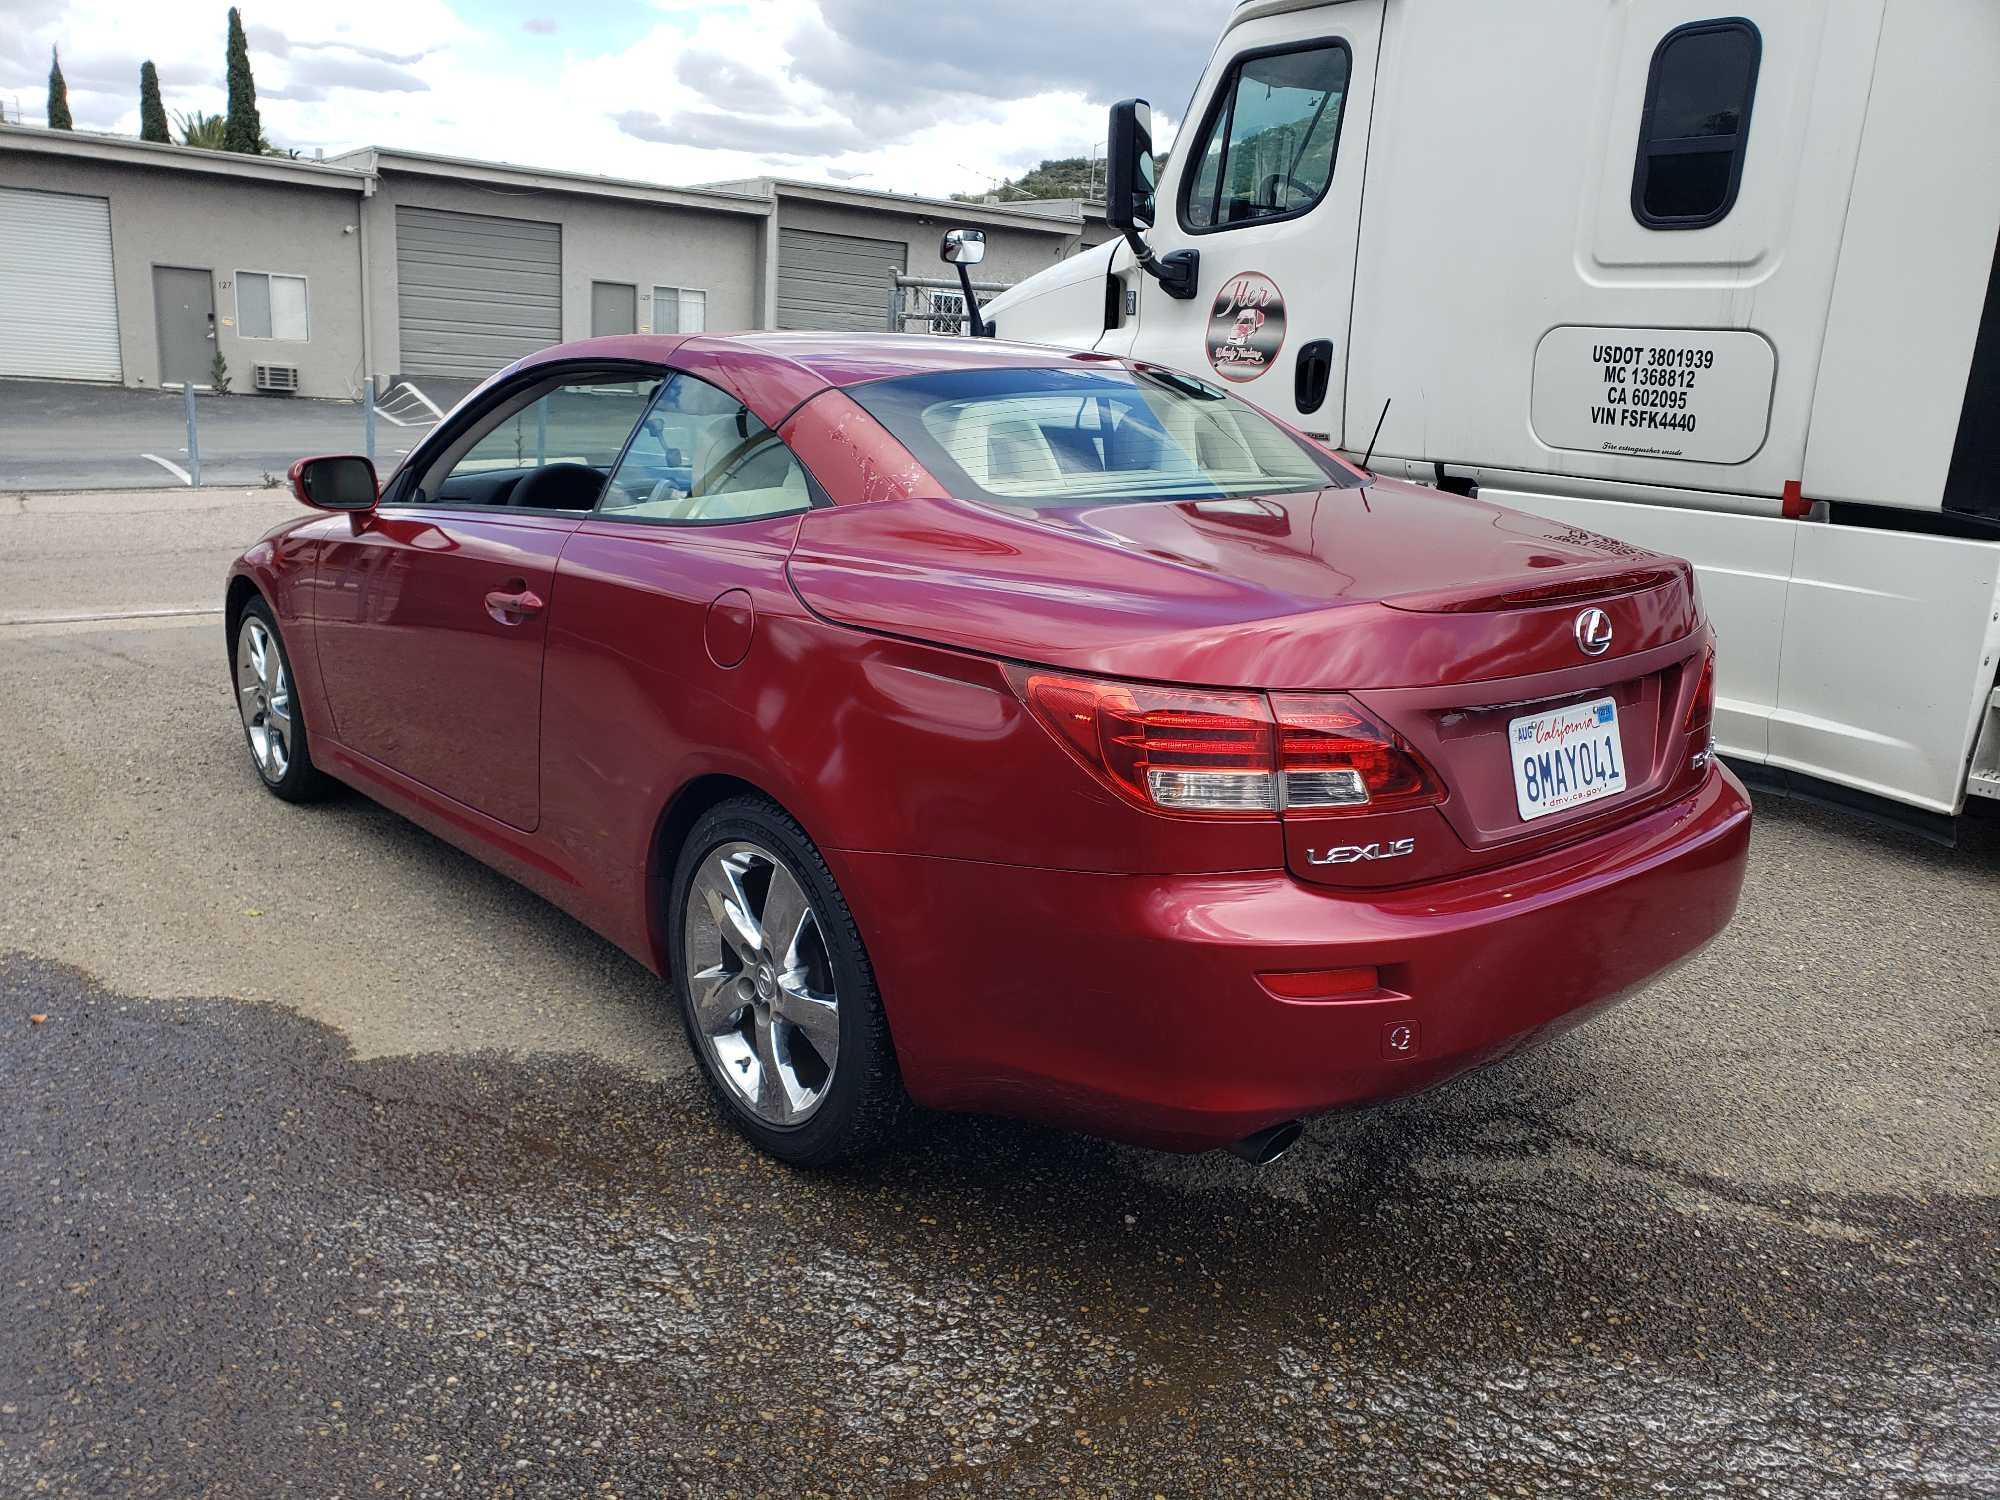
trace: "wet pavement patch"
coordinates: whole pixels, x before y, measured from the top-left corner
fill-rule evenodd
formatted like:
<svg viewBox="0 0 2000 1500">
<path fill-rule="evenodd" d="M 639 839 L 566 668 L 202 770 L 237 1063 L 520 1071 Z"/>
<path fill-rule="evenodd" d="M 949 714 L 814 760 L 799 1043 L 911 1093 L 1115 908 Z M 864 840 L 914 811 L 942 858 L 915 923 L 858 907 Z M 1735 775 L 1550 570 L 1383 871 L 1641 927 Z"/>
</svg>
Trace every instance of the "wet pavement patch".
<svg viewBox="0 0 2000 1500">
<path fill-rule="evenodd" d="M 1001 1122 L 926 1118 L 908 1151 L 863 1170 L 806 1176 L 764 1160 L 677 1089 L 579 1057 L 424 1056 L 354 1061 L 338 1034 L 274 1005 L 123 998 L 55 965 L 0 958 L 0 1255 L 0 1494 L 130 1495 L 1047 1493 L 1992 1495 L 2000 1492 L 2000 1229 L 1991 1198 L 1822 1195 L 1749 1189 L 1636 1157 L 1584 1175 L 1562 1163 L 1615 1151 L 1538 1112 L 1453 1090 L 1359 1118 L 1301 1149 L 1324 1154 L 1301 1197 L 1245 1172 L 1166 1181 L 1144 1154 Z"/>
</svg>

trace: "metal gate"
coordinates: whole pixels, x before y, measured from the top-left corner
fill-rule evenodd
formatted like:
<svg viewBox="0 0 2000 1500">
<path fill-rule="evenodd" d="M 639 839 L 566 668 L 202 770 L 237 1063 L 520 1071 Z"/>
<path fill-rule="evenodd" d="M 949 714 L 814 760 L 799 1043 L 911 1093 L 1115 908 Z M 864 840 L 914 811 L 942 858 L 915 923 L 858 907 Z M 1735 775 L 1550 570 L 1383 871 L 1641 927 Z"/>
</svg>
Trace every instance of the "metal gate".
<svg viewBox="0 0 2000 1500">
<path fill-rule="evenodd" d="M 402 373 L 414 377 L 479 380 L 526 354 L 561 341 L 561 225 L 399 206 L 396 214 L 399 323 Z"/>
<path fill-rule="evenodd" d="M 108 199 L 13 189 L 0 189 L 0 375 L 118 382 L 122 377 Z"/>
<path fill-rule="evenodd" d="M 803 230 L 779 229 L 777 325 L 780 330 L 831 330 L 880 331 L 891 279 L 906 270 L 907 246 L 904 242 L 877 240 Z"/>
</svg>

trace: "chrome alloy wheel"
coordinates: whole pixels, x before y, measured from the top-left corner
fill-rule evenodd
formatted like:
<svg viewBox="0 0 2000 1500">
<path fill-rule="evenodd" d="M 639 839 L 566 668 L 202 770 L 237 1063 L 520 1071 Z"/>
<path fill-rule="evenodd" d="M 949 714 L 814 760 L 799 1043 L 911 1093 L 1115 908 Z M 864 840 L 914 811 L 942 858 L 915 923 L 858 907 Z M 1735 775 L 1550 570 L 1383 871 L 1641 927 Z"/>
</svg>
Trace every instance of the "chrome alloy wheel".
<svg viewBox="0 0 2000 1500">
<path fill-rule="evenodd" d="M 760 1120 L 775 1126 L 797 1126 L 811 1117 L 821 1105 L 833 1078 L 839 1052 L 839 1011 L 837 990 L 825 938 L 805 890 L 780 858 L 754 843 L 738 841 L 719 845 L 704 858 L 689 887 L 684 918 L 684 958 L 696 1027 L 719 1075 L 740 1103 Z"/>
<path fill-rule="evenodd" d="M 253 758 L 262 777 L 273 785 L 284 780 L 291 761 L 294 731 L 293 709 L 287 672 L 276 641 L 262 620 L 253 615 L 246 619 L 238 635 L 236 666 L 240 710 Z"/>
</svg>

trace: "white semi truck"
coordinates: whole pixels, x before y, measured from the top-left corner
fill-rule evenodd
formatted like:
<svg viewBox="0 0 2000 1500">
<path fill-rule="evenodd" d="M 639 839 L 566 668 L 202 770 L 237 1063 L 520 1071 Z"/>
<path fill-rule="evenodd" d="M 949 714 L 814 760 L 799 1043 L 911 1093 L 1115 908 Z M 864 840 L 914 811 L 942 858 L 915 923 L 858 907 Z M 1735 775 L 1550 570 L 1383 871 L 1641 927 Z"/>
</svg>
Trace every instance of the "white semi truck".
<svg viewBox="0 0 2000 1500">
<path fill-rule="evenodd" d="M 1796 789 L 1900 812 L 1943 833 L 1970 797 L 2000 798 L 2000 319 L 1995 282 L 2000 220 L 2000 0 L 1740 0 L 1720 12 L 1693 0 L 1247 0 L 1233 13 L 1189 105 L 1170 157 L 1155 173 L 1145 104 L 1113 108 L 1108 218 L 1126 234 L 1014 286 L 985 309 L 999 337 L 1116 351 L 1209 376 L 1350 454 L 1374 444 L 1373 469 L 1470 493 L 1694 561 L 1722 642 L 1715 731 L 1724 754 Z"/>
</svg>

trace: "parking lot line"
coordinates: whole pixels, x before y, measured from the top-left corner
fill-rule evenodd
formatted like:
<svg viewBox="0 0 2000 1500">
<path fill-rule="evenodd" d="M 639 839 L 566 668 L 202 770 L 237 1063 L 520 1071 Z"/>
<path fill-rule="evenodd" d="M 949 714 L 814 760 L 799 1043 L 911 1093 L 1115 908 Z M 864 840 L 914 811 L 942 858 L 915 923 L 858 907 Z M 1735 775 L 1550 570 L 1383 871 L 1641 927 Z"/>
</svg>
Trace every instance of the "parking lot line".
<svg viewBox="0 0 2000 1500">
<path fill-rule="evenodd" d="M 225 611 L 219 606 L 148 609 L 87 613 L 11 615 L 0 615 L 0 629 L 13 630 L 21 627 L 70 626 L 219 616 Z"/>
</svg>

